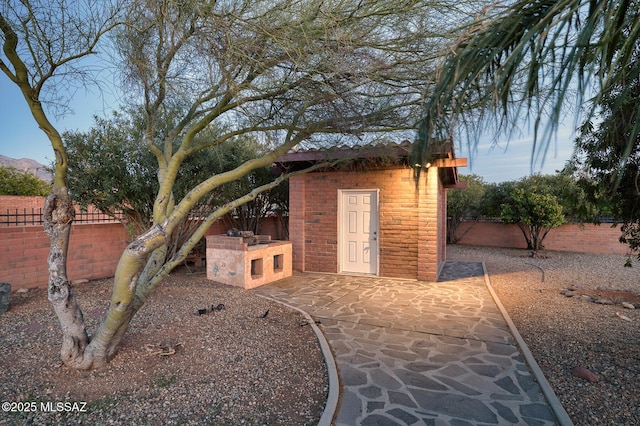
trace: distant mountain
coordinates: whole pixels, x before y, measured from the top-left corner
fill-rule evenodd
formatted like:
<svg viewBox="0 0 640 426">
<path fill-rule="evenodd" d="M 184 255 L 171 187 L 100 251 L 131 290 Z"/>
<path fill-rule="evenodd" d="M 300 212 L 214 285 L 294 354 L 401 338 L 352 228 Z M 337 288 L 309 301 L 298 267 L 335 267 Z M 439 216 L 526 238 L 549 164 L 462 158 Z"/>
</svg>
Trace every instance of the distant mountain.
<svg viewBox="0 0 640 426">
<path fill-rule="evenodd" d="M 18 170 L 29 172 L 35 175 L 39 178 L 47 182 L 52 182 L 52 174 L 45 169 L 45 166 L 34 160 L 25 158 L 19 159 L 15 159 L 1 155 L 0 156 L 0 165 L 5 166 L 12 167 Z"/>
</svg>

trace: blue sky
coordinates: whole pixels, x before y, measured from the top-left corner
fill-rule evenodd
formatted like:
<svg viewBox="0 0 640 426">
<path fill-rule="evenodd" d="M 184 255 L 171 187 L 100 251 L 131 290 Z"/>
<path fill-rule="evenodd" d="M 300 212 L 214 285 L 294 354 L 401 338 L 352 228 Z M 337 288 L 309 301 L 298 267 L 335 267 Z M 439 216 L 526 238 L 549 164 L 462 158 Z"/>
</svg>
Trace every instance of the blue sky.
<svg viewBox="0 0 640 426">
<path fill-rule="evenodd" d="M 39 128 L 31 115 L 24 99 L 19 90 L 4 74 L 0 74 L 0 154 L 14 159 L 27 158 L 33 159 L 43 164 L 50 164 L 54 157 L 52 149 L 46 136 Z M 56 120 L 51 113 L 50 118 L 61 132 L 65 130 L 88 130 L 92 124 L 94 115 L 102 116 L 109 113 L 110 109 L 117 106 L 117 102 L 108 94 L 104 96 L 97 93 L 86 93 L 82 91 L 77 91 L 72 105 L 73 113 Z"/>
<path fill-rule="evenodd" d="M 30 158 L 45 164 L 51 163 L 54 155 L 45 135 L 36 125 L 18 89 L 5 76 L 0 74 L 0 154 L 15 159 Z M 531 173 L 531 151 L 533 138 L 526 135 L 516 139 L 500 141 L 496 147 L 489 142 L 479 143 L 476 153 L 469 153 L 466 147 L 457 147 L 457 157 L 468 157 L 470 166 L 459 170 L 463 174 L 474 173 L 482 177 L 487 182 L 499 182 L 518 179 Z M 102 97 L 95 93 L 87 93 L 77 92 L 71 107 L 74 113 L 55 121 L 59 130 L 88 130 L 92 124 L 94 115 L 104 116 L 109 114 L 110 109 L 117 107 L 117 101 L 109 95 Z M 567 128 L 562 128 L 557 136 L 557 142 L 551 144 L 543 166 L 539 163 L 534 165 L 533 171 L 551 174 L 562 168 L 571 155 L 573 148 L 573 137 Z"/>
<path fill-rule="evenodd" d="M 533 136 L 527 134 L 510 140 L 506 139 L 501 140 L 494 144 L 488 141 L 480 142 L 475 153 L 469 153 L 467 146 L 456 146 L 456 156 L 461 157 L 467 157 L 469 161 L 469 167 L 460 168 L 459 172 L 463 174 L 476 174 L 482 177 L 487 182 L 500 182 L 519 179 L 532 173 L 553 174 L 562 169 L 573 154 L 575 136 L 569 127 L 561 125 L 560 129 L 550 142 L 545 156 L 541 157 L 531 165 L 532 158 Z"/>
</svg>

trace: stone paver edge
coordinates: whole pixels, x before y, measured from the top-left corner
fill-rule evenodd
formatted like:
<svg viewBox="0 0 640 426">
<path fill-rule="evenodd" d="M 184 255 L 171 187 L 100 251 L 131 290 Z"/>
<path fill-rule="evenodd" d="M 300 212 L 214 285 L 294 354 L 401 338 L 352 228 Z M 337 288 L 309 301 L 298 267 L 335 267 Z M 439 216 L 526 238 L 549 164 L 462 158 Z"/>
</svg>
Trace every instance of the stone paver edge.
<svg viewBox="0 0 640 426">
<path fill-rule="evenodd" d="M 516 327 L 494 290 L 491 284 L 490 277 L 487 271 L 485 263 L 482 262 L 483 271 L 485 284 L 490 294 L 508 326 L 516 341 L 524 358 L 541 389 L 556 417 L 562 426 L 575 426 L 545 377 L 542 371 Z"/>
<path fill-rule="evenodd" d="M 323 333 L 316 324 L 314 319 L 306 312 L 301 309 L 267 296 L 258 294 L 258 296 L 271 301 L 277 303 L 301 313 L 306 319 L 316 335 L 319 344 L 325 361 L 328 376 L 329 388 L 327 399 L 323 413 L 318 423 L 318 426 L 329 426 L 331 425 L 337 409 L 339 399 L 340 385 L 336 362 L 330 347 Z"/>
</svg>

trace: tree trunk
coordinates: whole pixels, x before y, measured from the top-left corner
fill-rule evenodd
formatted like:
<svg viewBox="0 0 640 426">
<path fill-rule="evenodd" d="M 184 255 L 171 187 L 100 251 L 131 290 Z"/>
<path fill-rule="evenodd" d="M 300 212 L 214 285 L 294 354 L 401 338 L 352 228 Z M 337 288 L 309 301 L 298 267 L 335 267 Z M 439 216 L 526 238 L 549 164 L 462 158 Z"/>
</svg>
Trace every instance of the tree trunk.
<svg viewBox="0 0 640 426">
<path fill-rule="evenodd" d="M 86 331 L 82 313 L 71 287 L 67 276 L 66 263 L 70 231 L 75 212 L 72 202 L 69 197 L 60 196 L 52 193 L 45 199 L 44 216 L 44 223 L 45 231 L 50 239 L 50 249 L 48 261 L 49 269 L 48 292 L 48 299 L 52 304 L 61 325 L 63 336 L 61 351 L 61 359 L 65 364 L 73 366 L 76 362 L 77 358 L 82 356 L 89 342 L 89 337 Z"/>
<path fill-rule="evenodd" d="M 456 236 L 458 228 L 461 222 L 457 218 L 453 217 L 448 219 L 447 224 L 447 243 L 451 244 L 455 244 L 458 242 L 458 238 Z"/>
<path fill-rule="evenodd" d="M 531 229 L 532 247 L 533 247 L 532 252 L 532 257 L 536 257 L 539 251 L 543 250 L 544 248 L 543 242 L 550 229 L 545 230 L 545 228 L 540 226 L 531 226 L 530 229 Z"/>
<path fill-rule="evenodd" d="M 85 370 L 102 367 L 108 363 L 116 353 L 118 347 L 128 328 L 130 322 L 142 304 L 134 305 L 136 290 L 141 274 L 147 264 L 149 254 L 164 243 L 165 235 L 162 226 L 155 226 L 139 237 L 127 247 L 119 262 L 114 279 L 114 287 L 110 307 L 102 323 L 91 339 L 87 333 L 81 310 L 78 305 L 66 274 L 66 260 L 70 229 L 74 213 L 74 209 L 71 200 L 52 195 L 47 198 L 45 206 L 45 228 L 51 240 L 51 246 L 49 260 L 49 297 L 62 327 L 63 339 L 61 351 L 61 358 L 64 364 L 72 368 Z"/>
<path fill-rule="evenodd" d="M 518 221 L 517 225 L 521 231 L 524 237 L 527 244 L 527 249 L 532 250 L 533 250 L 533 247 L 531 237 L 530 239 L 531 232 L 530 228 L 527 228 L 523 223 L 519 222 Z M 529 233 L 527 233 L 527 229 L 529 229 Z"/>
<path fill-rule="evenodd" d="M 160 247 L 165 247 L 166 235 L 164 227 L 160 225 L 155 225 L 130 243 L 120 258 L 114 277 L 114 286 L 109 309 L 103 321 L 90 342 L 81 362 L 75 368 L 87 369 L 99 367 L 109 362 L 117 352 L 118 347 L 125 335 L 131 321 L 142 304 L 136 304 L 136 294 L 138 287 L 150 279 L 145 272 L 150 268 L 155 270 L 158 259 L 150 255 Z"/>
</svg>

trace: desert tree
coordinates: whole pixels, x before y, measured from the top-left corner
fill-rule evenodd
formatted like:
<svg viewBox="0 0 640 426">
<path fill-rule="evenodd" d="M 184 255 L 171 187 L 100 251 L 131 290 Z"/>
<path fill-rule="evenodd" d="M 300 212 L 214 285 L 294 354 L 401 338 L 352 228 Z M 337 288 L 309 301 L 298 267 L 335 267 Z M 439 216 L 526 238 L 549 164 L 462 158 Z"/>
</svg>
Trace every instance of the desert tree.
<svg viewBox="0 0 640 426">
<path fill-rule="evenodd" d="M 467 185 L 465 189 L 447 189 L 447 213 L 448 217 L 447 230 L 447 239 L 449 243 L 454 244 L 458 242 L 464 235 L 467 231 L 459 236 L 458 229 L 463 221 L 470 218 L 476 220 L 482 216 L 482 204 L 485 194 L 486 184 L 480 176 L 473 174 L 469 175 L 460 175 L 459 179 Z"/>
<path fill-rule="evenodd" d="M 0 41 L 3 50 L 0 59 L 0 71 L 18 87 L 36 123 L 48 137 L 55 156 L 55 166 L 51 193 L 46 198 L 44 209 L 44 228 L 50 239 L 48 297 L 60 321 L 63 333 L 62 354 L 63 359 L 72 359 L 88 344 L 89 340 L 85 325 L 67 276 L 66 264 L 70 231 L 75 212 L 67 184 L 68 160 L 59 129 L 54 126 L 51 119 L 52 114 L 65 112 L 69 93 L 95 82 L 95 75 L 86 59 L 98 53 L 98 45 L 105 35 L 120 23 L 119 16 L 123 3 L 118 1 L 88 1 L 81 3 L 62 0 L 47 1 L 4 1 L 0 6 Z"/>
<path fill-rule="evenodd" d="M 152 152 L 140 143 L 144 128 L 141 111 L 116 111 L 108 119 L 95 117 L 93 126 L 87 131 L 64 131 L 63 139 L 69 160 L 69 174 L 68 185 L 75 202 L 83 208 L 92 206 L 122 222 L 131 236 L 135 237 L 152 223 L 154 199 L 159 186 L 156 176 L 158 163 Z M 194 186 L 212 175 L 226 171 L 250 159 L 260 157 L 262 146 L 246 134 L 230 143 L 205 148 L 196 155 L 188 157 L 181 166 L 174 188 L 174 195 L 180 199 Z M 208 208 L 213 208 L 249 192 L 255 188 L 271 181 L 274 177 L 271 167 L 256 170 L 240 179 L 219 187 L 201 202 L 196 213 L 184 219 L 178 233 L 186 236 L 198 223 L 195 217 L 201 217 Z M 258 218 L 264 216 L 267 206 L 272 204 L 270 194 L 273 190 L 258 195 L 255 200 L 237 208 L 233 215 L 241 223 L 233 223 L 245 229 L 256 231 Z M 180 245 L 183 239 L 179 236 L 172 237 L 173 247 Z M 171 126 L 171 116 L 163 118 L 163 126 Z M 166 256 L 173 255 L 171 250 Z"/>
<path fill-rule="evenodd" d="M 640 110 L 637 100 L 640 93 L 640 76 L 634 71 L 640 58 L 640 48 L 636 47 L 632 62 L 627 66 L 616 71 L 625 75 L 600 101 L 597 117 L 593 120 L 585 121 L 580 129 L 580 133 L 576 141 L 576 153 L 567 168 L 588 192 L 593 200 L 601 204 L 601 209 L 614 218 L 617 223 L 622 223 L 620 241 L 628 245 L 631 252 L 640 257 L 640 135 L 634 133 L 634 127 L 637 123 L 637 115 Z"/>
<path fill-rule="evenodd" d="M 563 213 L 563 206 L 554 190 L 542 182 L 539 176 L 535 175 L 515 182 L 508 197 L 508 202 L 502 204 L 500 216 L 504 222 L 516 224 L 520 229 L 527 244 L 527 249 L 531 250 L 532 256 L 536 256 L 537 252 L 544 248 L 543 242 L 551 230 L 565 223 L 565 217 Z"/>
<path fill-rule="evenodd" d="M 592 222 L 600 213 L 599 205 L 590 198 L 589 194 L 574 176 L 566 170 L 550 175 L 535 174 L 518 180 L 486 185 L 486 189 L 479 210 L 484 216 L 501 218 L 503 222 L 517 224 L 522 233 L 527 245 L 534 255 L 544 248 L 543 242 L 551 230 L 567 222 L 574 223 Z"/>
<path fill-rule="evenodd" d="M 516 183 L 516 181 L 503 181 L 505 182 L 493 183 L 489 183 L 485 185 L 485 190 L 480 209 L 482 216 L 494 219 L 500 217 L 501 207 L 504 204 L 509 202 L 511 194 Z"/>
<path fill-rule="evenodd" d="M 447 27 L 466 12 L 457 5 L 421 0 L 375 0 L 367 2 L 344 0 L 314 1 L 276 0 L 202 1 L 138 0 L 121 9 L 126 14 L 125 25 L 119 26 L 112 40 L 114 61 L 118 61 L 122 85 L 129 105 L 144 111 L 140 145 L 151 152 L 157 164 L 158 192 L 154 195 L 151 224 L 126 247 L 116 269 L 110 305 L 103 321 L 90 338 L 77 303 L 66 303 L 64 315 L 58 315 L 63 331 L 62 360 L 71 367 L 85 369 L 103 365 L 114 356 L 132 318 L 167 274 L 178 265 L 205 233 L 212 222 L 290 177 L 287 173 L 213 209 L 172 257 L 166 255 L 176 228 L 212 191 L 267 166 L 294 147 L 333 143 L 368 143 L 380 137 L 405 137 L 413 132 L 420 114 L 424 92 L 431 86 L 434 59 L 438 54 L 437 46 L 448 36 Z M 261 156 L 219 173 L 213 173 L 180 196 L 175 189 L 184 163 L 208 148 L 230 144 L 247 135 L 266 147 Z M 24 25 L 37 24 L 39 15 L 28 19 L 18 14 L 14 20 L 3 18 L 4 47 L 19 64 L 21 55 L 29 52 L 31 32 L 20 32 Z M 53 147 L 67 165 L 63 145 L 56 142 Z M 166 126 L 167 112 L 182 111 Z M 72 218 L 69 214 L 61 219 L 68 224 Z M 69 288 L 66 278 L 59 288 Z M 60 175 L 60 186 L 67 181 Z"/>
</svg>

